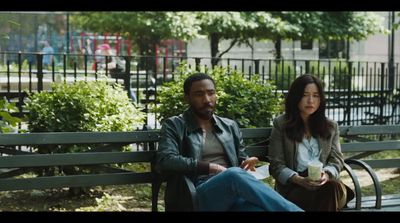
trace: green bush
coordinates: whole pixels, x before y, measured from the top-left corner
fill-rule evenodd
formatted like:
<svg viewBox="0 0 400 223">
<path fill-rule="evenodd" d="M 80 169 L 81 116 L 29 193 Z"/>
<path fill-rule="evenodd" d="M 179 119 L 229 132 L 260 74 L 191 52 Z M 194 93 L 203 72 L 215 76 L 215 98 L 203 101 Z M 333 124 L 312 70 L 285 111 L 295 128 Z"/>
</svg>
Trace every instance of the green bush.
<svg viewBox="0 0 400 223">
<path fill-rule="evenodd" d="M 28 119 L 28 130 L 31 132 L 83 132 L 106 131 L 132 131 L 143 126 L 145 115 L 129 98 L 120 84 L 109 85 L 106 81 L 96 81 L 88 82 L 80 81 L 72 84 L 62 83 L 53 83 L 52 87 L 52 91 L 45 91 L 28 96 L 30 100 L 25 107 L 29 110 Z M 83 166 L 66 166 L 62 167 L 47 167 L 34 169 L 34 172 L 40 176 L 65 175 L 81 174 L 88 172 L 97 171 Z M 36 148 L 38 153 L 52 153 L 81 152 L 91 150 L 95 145 L 60 145 L 56 146 L 39 146 Z M 70 188 L 71 194 L 80 194 L 89 190 L 88 188 Z M 120 150 L 129 149 L 125 145 Z"/>
<path fill-rule="evenodd" d="M 28 118 L 28 130 L 31 132 L 70 132 L 103 131 L 131 131 L 141 127 L 144 123 L 145 114 L 136 107 L 127 95 L 120 84 L 109 85 L 104 81 L 96 81 L 88 82 L 80 81 L 72 84 L 62 83 L 54 83 L 52 86 L 52 91 L 45 91 L 31 95 L 30 100 L 26 106 L 29 111 Z"/>
<path fill-rule="evenodd" d="M 212 71 L 207 70 L 208 74 L 214 78 L 217 86 L 217 91 L 218 101 L 216 109 L 216 114 L 233 119 L 238 123 L 240 127 L 266 127 L 271 126 L 271 121 L 274 116 L 282 111 L 282 104 L 281 95 L 278 93 L 275 94 L 275 86 L 268 82 L 263 83 L 258 75 L 253 75 L 250 80 L 243 77 L 243 74 L 232 69 L 229 73 L 227 68 L 215 67 Z M 158 117 L 161 121 L 171 116 L 180 114 L 187 108 L 187 104 L 183 101 L 183 83 L 187 76 L 196 72 L 190 69 L 186 65 L 182 65 L 177 69 L 176 80 L 164 83 L 158 92 L 157 99 L 160 104 L 154 111 L 158 113 Z"/>
<path fill-rule="evenodd" d="M 15 117 L 10 113 L 14 112 L 18 112 L 18 109 L 15 104 L 16 103 L 12 103 L 8 102 L 6 98 L 0 100 L 0 133 L 6 133 L 15 131 L 15 130 L 17 126 L 21 121 L 21 119 L 17 117 Z"/>
</svg>

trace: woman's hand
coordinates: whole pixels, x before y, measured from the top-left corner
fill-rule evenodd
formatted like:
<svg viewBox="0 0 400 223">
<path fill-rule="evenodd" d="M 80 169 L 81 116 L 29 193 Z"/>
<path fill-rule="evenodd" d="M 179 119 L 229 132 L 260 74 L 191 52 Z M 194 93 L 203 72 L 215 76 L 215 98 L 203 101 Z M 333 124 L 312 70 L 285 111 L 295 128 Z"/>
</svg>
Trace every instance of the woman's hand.
<svg viewBox="0 0 400 223">
<path fill-rule="evenodd" d="M 321 175 L 321 179 L 316 181 L 310 180 L 309 178 L 300 176 L 299 175 L 295 175 L 290 178 L 291 182 L 292 182 L 307 189 L 307 190 L 314 191 L 318 189 L 327 182 L 329 181 L 329 176 L 326 172 L 322 172 Z"/>
<path fill-rule="evenodd" d="M 259 161 L 257 157 L 251 157 L 243 161 L 241 165 L 239 166 L 242 168 L 246 170 L 256 171 L 255 170 L 255 166 L 258 161 Z"/>
</svg>

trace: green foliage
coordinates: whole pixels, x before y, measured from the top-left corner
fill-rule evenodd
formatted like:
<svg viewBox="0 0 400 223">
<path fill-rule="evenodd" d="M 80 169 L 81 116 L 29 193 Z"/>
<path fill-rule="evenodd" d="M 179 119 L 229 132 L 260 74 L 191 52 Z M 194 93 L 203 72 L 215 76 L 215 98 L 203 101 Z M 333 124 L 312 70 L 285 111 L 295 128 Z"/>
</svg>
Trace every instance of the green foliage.
<svg viewBox="0 0 400 223">
<path fill-rule="evenodd" d="M 330 75 L 330 82 L 325 82 L 325 84 L 329 84 L 330 89 L 348 89 L 349 87 L 349 75 L 350 77 L 349 68 L 349 64 L 347 61 L 341 60 L 335 60 L 337 61 L 332 60 L 330 66 L 329 68 L 328 64 L 321 65 L 318 61 L 314 61 L 310 62 L 310 74 L 316 75 L 318 76 L 319 74 L 326 75 Z M 322 77 L 319 78 L 323 79 Z"/>
<path fill-rule="evenodd" d="M 2 133 L 13 132 L 14 130 L 17 126 L 22 120 L 20 118 L 16 117 L 11 114 L 13 112 L 17 112 L 19 111 L 15 104 L 16 103 L 12 103 L 8 102 L 6 98 L 3 98 L 0 102 L 0 133 Z"/>
<path fill-rule="evenodd" d="M 52 87 L 52 91 L 45 91 L 28 96 L 30 100 L 25 106 L 29 110 L 28 119 L 28 130 L 31 132 L 82 132 L 105 131 L 132 131 L 142 126 L 144 122 L 145 114 L 137 108 L 129 98 L 121 85 L 117 84 L 110 85 L 105 81 L 95 81 L 89 82 L 79 81 L 71 84 L 63 83 L 53 83 Z M 60 146 L 40 146 L 36 149 L 38 153 L 51 153 L 80 152 L 89 150 L 94 146 L 90 145 L 62 145 Z M 85 173 L 88 171 L 83 167 L 68 166 L 64 167 L 51 167 L 39 169 L 35 172 L 40 176 L 44 176 L 62 174 L 68 175 L 78 173 Z M 86 190 L 81 188 L 70 188 L 73 193 L 79 193 Z M 128 147 L 121 147 L 122 150 Z"/>
<path fill-rule="evenodd" d="M 241 12 L 228 11 L 224 12 L 105 12 L 86 12 L 71 15 L 71 23 L 79 28 L 86 29 L 97 32 L 117 32 L 130 37 L 138 44 L 142 55 L 156 53 L 149 46 L 153 47 L 163 39 L 176 38 L 187 41 L 199 37 L 209 38 L 211 45 L 211 57 L 220 58 L 236 44 L 246 44 L 251 46 L 251 39 L 276 41 L 286 39 L 338 39 L 361 40 L 366 38 L 371 34 L 388 32 L 382 22 L 385 18 L 373 12 L 361 12 L 343 11 L 339 12 L 313 11 L 299 11 Z M 223 40 L 232 41 L 227 49 L 219 49 L 219 43 Z"/>
<path fill-rule="evenodd" d="M 216 67 L 211 71 L 209 71 L 209 75 L 213 77 L 217 86 L 217 93 L 218 101 L 216 109 L 216 114 L 233 119 L 238 122 L 240 127 L 264 127 L 271 126 L 272 117 L 282 111 L 282 106 L 281 95 L 274 93 L 275 86 L 268 82 L 263 83 L 258 75 L 253 75 L 250 80 L 245 78 L 241 72 L 232 70 L 229 74 L 227 68 Z M 159 114 L 159 119 L 163 120 L 168 117 L 181 114 L 187 107 L 183 100 L 184 95 L 183 90 L 183 85 L 185 78 L 191 74 L 196 73 L 187 66 L 180 66 L 175 76 L 178 77 L 175 81 L 168 82 L 163 85 L 158 93 L 157 98 L 160 105 L 153 110 Z"/>
<path fill-rule="evenodd" d="M 151 12 L 147 11 L 145 12 L 87 12 L 77 13 L 71 16 L 71 23 L 77 27 L 88 31 L 101 32 L 112 32 L 119 33 L 132 39 L 139 47 L 140 55 L 154 55 L 154 45 L 165 39 L 175 38 L 185 40 L 189 40 L 198 35 L 199 26 L 198 21 L 192 12 Z"/>
<path fill-rule="evenodd" d="M 145 114 L 136 107 L 119 84 L 110 85 L 105 81 L 98 81 L 88 82 L 80 81 L 72 84 L 62 83 L 54 83 L 52 86 L 53 90 L 50 92 L 42 92 L 31 95 L 30 100 L 27 104 L 27 108 L 30 112 L 28 115 L 29 121 L 28 129 L 32 132 L 50 132 L 103 131 L 131 131 L 143 126 Z"/>
<path fill-rule="evenodd" d="M 279 18 L 295 27 L 282 35 L 283 38 L 306 39 L 348 39 L 361 40 L 367 38 L 369 35 L 377 33 L 387 33 L 387 30 L 383 24 L 384 19 L 385 18 L 373 12 L 364 12 L 342 11 L 338 12 L 322 11 L 294 11 L 290 12 L 278 11 L 272 13 L 273 16 Z"/>
</svg>

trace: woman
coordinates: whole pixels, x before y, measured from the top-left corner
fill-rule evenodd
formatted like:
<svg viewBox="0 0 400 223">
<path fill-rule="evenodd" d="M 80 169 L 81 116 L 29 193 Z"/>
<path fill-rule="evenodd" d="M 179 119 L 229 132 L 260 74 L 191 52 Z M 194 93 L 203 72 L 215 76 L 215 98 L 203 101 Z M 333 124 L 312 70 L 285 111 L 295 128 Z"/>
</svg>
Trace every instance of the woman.
<svg viewBox="0 0 400 223">
<path fill-rule="evenodd" d="M 318 78 L 311 75 L 302 75 L 295 80 L 290 87 L 285 103 L 285 113 L 274 120 L 269 149 L 270 163 L 270 172 L 276 181 L 276 188 L 280 194 L 306 211 L 338 211 L 346 205 L 347 201 L 352 199 L 355 196 L 351 189 L 344 185 L 339 179 L 339 174 L 343 167 L 344 162 L 340 147 L 338 126 L 336 122 L 327 118 L 325 114 L 326 101 L 323 90 L 322 83 Z M 320 180 L 311 180 L 308 176 L 308 164 L 318 159 L 323 165 Z"/>
</svg>

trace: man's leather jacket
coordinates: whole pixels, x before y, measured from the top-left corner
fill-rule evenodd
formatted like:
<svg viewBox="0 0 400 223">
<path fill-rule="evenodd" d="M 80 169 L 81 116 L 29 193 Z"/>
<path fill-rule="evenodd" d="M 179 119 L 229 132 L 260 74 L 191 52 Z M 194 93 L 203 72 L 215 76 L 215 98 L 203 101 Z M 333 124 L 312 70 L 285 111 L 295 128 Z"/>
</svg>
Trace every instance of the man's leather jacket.
<svg viewBox="0 0 400 223">
<path fill-rule="evenodd" d="M 156 158 L 156 170 L 160 173 L 167 177 L 167 186 L 165 194 L 166 210 L 182 210 L 183 203 L 179 199 L 183 197 L 182 176 L 184 175 L 188 177 L 193 181 L 200 175 L 208 174 L 209 163 L 202 161 L 203 134 L 202 130 L 198 125 L 191 109 L 187 109 L 183 114 L 166 119 L 163 123 L 161 130 L 161 138 L 159 142 L 158 150 Z M 214 126 L 216 136 L 221 143 L 227 156 L 227 161 L 230 166 L 239 166 L 241 162 L 247 158 L 241 132 L 236 122 L 232 120 L 213 115 L 212 119 Z"/>
</svg>

